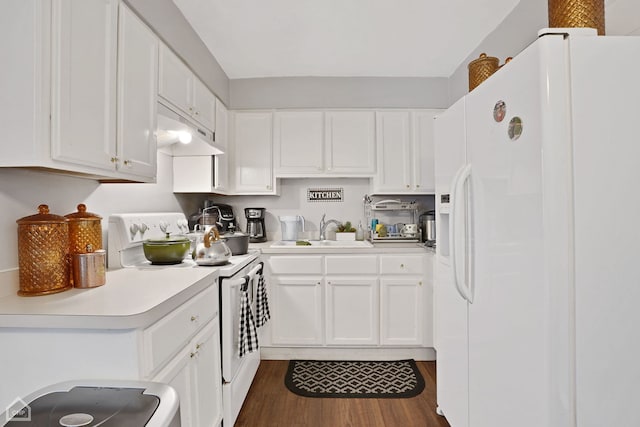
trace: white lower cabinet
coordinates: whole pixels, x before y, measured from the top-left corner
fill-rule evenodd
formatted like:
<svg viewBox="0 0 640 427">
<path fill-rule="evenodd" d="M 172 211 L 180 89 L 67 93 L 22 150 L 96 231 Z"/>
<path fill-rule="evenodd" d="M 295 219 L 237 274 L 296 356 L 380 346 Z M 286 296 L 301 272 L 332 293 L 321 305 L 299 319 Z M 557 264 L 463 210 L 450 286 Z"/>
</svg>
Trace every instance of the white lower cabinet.
<svg viewBox="0 0 640 427">
<path fill-rule="evenodd" d="M 423 345 L 423 317 L 424 313 L 423 294 L 423 280 L 421 276 L 407 278 L 403 277 L 384 277 L 380 279 L 381 304 L 380 308 L 381 326 L 381 345 L 404 345 L 419 346 Z"/>
<path fill-rule="evenodd" d="M 378 287 L 377 278 L 356 278 L 334 277 L 328 276 L 326 283 L 326 311 L 325 315 L 326 323 L 326 344 L 331 345 L 375 345 L 379 343 L 378 336 Z"/>
<path fill-rule="evenodd" d="M 309 277 L 290 277 L 272 276 L 270 280 L 270 286 L 273 303 L 273 312 L 278 314 L 272 316 L 272 343 L 278 345 L 304 345 L 322 345 L 322 320 L 323 316 L 322 309 L 323 305 L 322 296 L 322 280 L 321 276 Z"/>
<path fill-rule="evenodd" d="M 220 425 L 222 420 L 222 385 L 221 370 L 219 321 L 217 317 L 209 322 L 167 365 L 153 380 L 173 386 L 179 394 L 182 426 L 214 427 Z"/>
<path fill-rule="evenodd" d="M 396 347 L 412 348 L 433 346 L 432 317 L 431 254 L 349 254 L 269 255 L 263 254 L 267 268 L 267 280 L 271 301 L 271 340 L 267 339 L 267 346 L 280 347 Z"/>
<path fill-rule="evenodd" d="M 211 281 L 211 285 L 148 326 L 128 329 L 97 328 L 93 329 L 55 328 L 0 328 L 0 342 L 10 342 L 15 344 L 3 351 L 3 366 L 25 366 L 29 369 L 15 370 L 5 369 L 3 380 L 8 384 L 16 384 L 15 389 L 6 391 L 0 387 L 0 402 L 8 402 L 16 396 L 25 395 L 48 384 L 85 378 L 154 381 L 171 384 L 176 390 L 180 398 L 181 426 L 186 427 L 215 427 L 220 425 L 222 420 L 222 389 L 217 274 Z"/>
</svg>

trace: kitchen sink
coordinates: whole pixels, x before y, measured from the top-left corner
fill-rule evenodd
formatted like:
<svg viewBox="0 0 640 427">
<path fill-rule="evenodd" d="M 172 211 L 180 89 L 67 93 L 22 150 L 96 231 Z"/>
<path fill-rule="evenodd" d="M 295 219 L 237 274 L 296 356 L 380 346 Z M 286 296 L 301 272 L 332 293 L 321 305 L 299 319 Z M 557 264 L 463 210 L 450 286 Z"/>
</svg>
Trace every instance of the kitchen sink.
<svg viewBox="0 0 640 427">
<path fill-rule="evenodd" d="M 306 245 L 297 245 L 295 241 L 278 241 L 271 244 L 270 248 L 294 248 L 298 249 L 327 248 L 370 248 L 374 246 L 368 241 L 346 241 L 324 240 L 323 241 L 317 240 L 304 241 L 310 244 Z"/>
</svg>

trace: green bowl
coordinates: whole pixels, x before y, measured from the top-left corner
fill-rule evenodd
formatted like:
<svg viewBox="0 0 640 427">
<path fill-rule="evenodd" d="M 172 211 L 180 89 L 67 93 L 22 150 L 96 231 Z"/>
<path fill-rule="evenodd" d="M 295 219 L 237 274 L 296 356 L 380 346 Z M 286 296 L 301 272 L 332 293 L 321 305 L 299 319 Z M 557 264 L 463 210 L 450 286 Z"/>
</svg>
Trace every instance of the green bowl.
<svg viewBox="0 0 640 427">
<path fill-rule="evenodd" d="M 150 239 L 143 242 L 143 249 L 146 259 L 155 265 L 164 265 L 177 264 L 181 263 L 187 254 L 190 248 L 190 243 L 189 239 L 181 237 L 171 237 L 171 238 L 152 240 Z"/>
</svg>

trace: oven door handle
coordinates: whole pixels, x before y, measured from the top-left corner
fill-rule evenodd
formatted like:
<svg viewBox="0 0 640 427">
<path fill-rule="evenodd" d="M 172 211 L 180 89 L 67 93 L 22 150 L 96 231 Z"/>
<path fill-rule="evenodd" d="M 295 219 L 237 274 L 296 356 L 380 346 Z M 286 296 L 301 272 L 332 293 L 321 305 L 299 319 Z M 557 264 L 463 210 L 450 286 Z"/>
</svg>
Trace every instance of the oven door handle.
<svg viewBox="0 0 640 427">
<path fill-rule="evenodd" d="M 250 271 L 247 275 L 249 276 L 252 281 L 258 273 L 263 269 L 263 264 L 262 262 L 258 264 L 253 268 Z"/>
</svg>

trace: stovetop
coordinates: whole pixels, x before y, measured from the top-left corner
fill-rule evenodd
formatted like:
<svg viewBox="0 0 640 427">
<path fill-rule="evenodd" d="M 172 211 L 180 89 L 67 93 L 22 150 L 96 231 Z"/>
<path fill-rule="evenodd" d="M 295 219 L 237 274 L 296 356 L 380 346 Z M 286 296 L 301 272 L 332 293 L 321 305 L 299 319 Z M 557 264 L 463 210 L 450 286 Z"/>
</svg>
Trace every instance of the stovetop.
<svg viewBox="0 0 640 427">
<path fill-rule="evenodd" d="M 189 257 L 185 258 L 182 263 L 169 265 L 153 265 L 145 258 L 142 243 L 145 240 L 165 237 L 166 233 L 174 234 L 183 234 L 188 232 L 188 223 L 185 215 L 180 212 L 166 212 L 162 213 L 123 213 L 110 215 L 108 225 L 108 269 L 131 268 L 145 269 L 180 268 L 216 268 L 221 277 L 230 277 L 252 261 L 258 256 L 259 252 L 252 251 L 244 255 L 232 256 L 228 264 L 217 266 L 199 266 Z"/>
</svg>

